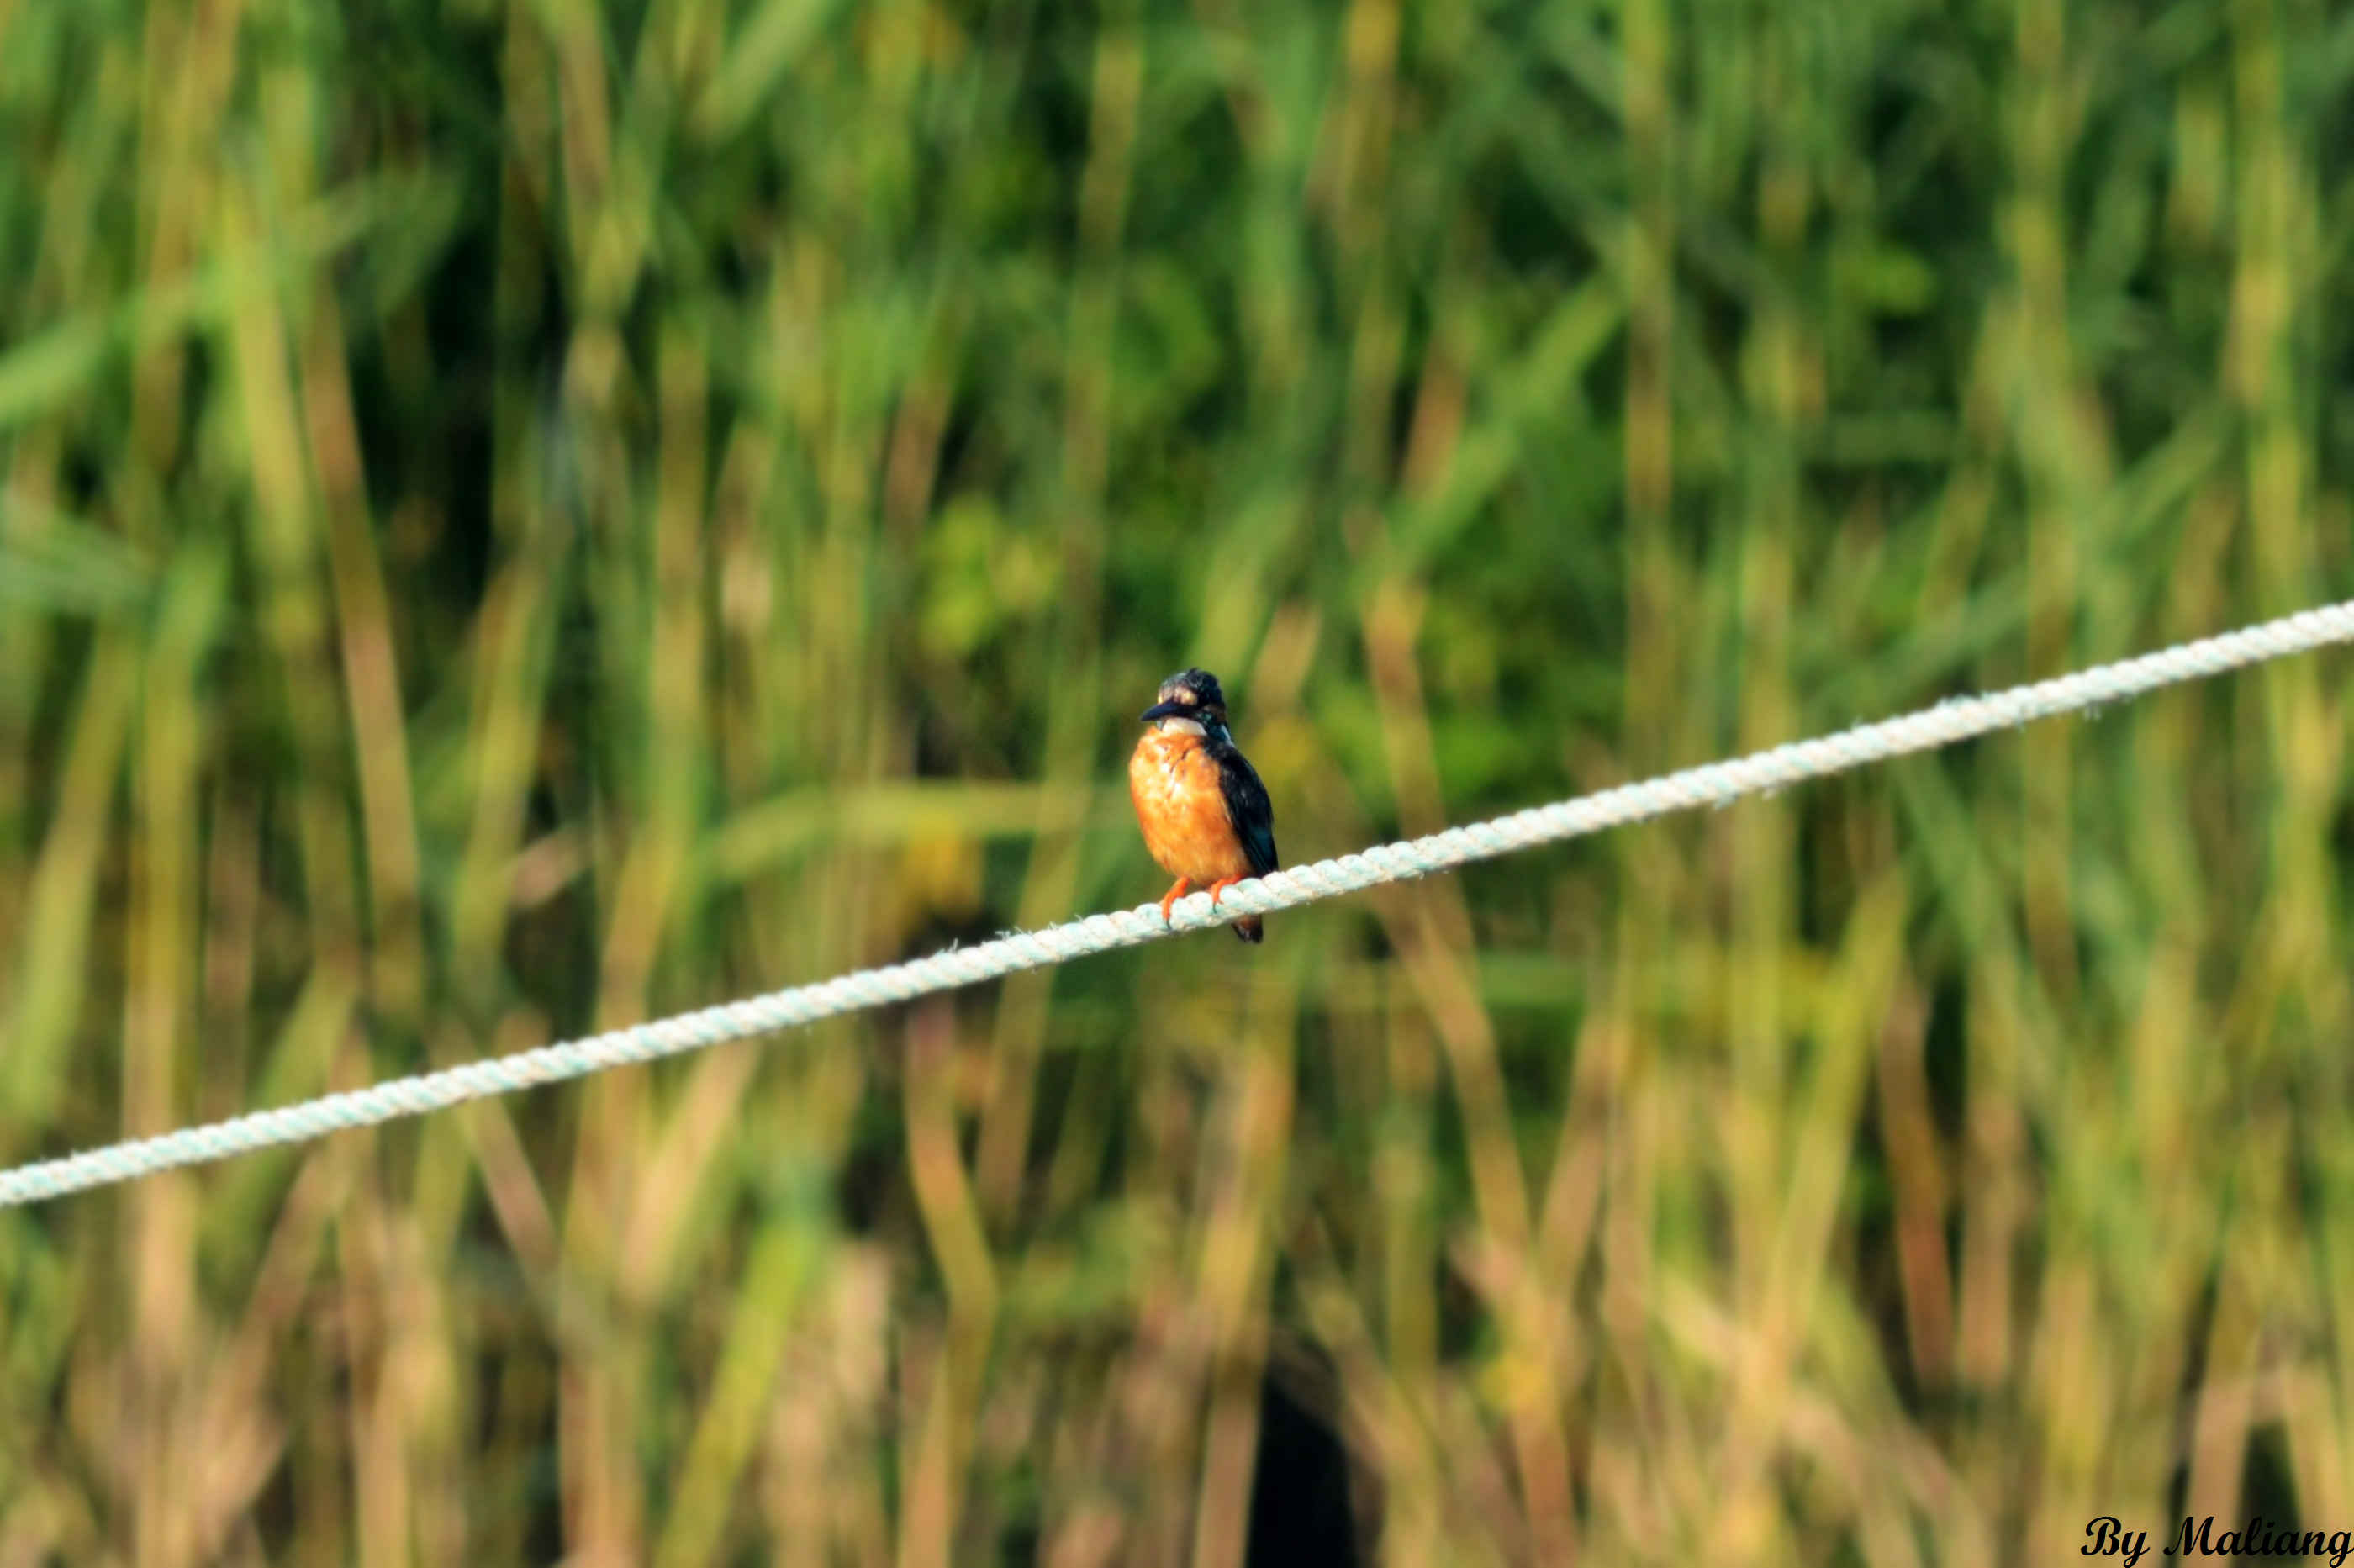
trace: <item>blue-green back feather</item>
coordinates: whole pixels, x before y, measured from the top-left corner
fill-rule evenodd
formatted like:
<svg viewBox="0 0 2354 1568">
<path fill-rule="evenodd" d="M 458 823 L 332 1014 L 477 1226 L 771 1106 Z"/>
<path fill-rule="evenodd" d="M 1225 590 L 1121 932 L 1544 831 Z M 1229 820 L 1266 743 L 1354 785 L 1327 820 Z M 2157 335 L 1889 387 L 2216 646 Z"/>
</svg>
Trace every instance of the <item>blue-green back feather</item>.
<svg viewBox="0 0 2354 1568">
<path fill-rule="evenodd" d="M 1262 876 L 1278 869 L 1278 853 L 1272 829 L 1272 805 L 1267 791 L 1249 762 L 1232 745 L 1214 742 L 1211 749 L 1219 768 L 1222 790 L 1229 820 L 1240 841 L 1254 875 Z"/>
</svg>

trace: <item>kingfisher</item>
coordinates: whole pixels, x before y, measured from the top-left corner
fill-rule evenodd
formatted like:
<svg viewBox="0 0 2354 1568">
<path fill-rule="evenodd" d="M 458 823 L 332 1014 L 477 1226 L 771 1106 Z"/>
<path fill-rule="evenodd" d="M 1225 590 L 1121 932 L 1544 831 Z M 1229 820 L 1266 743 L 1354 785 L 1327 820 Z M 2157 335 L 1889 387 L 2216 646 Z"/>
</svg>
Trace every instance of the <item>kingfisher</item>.
<svg viewBox="0 0 2354 1568">
<path fill-rule="evenodd" d="M 1278 868 L 1269 798 L 1257 774 L 1232 741 L 1224 695 L 1214 674 L 1191 667 L 1161 683 L 1155 704 L 1140 716 L 1148 728 L 1129 761 L 1131 796 L 1148 849 L 1159 864 L 1178 880 L 1160 903 L 1166 921 L 1173 902 L 1198 883 L 1216 900 L 1223 890 L 1247 877 L 1263 876 Z M 1249 916 L 1232 924 L 1236 936 L 1249 944 L 1263 941 L 1262 918 Z"/>
</svg>

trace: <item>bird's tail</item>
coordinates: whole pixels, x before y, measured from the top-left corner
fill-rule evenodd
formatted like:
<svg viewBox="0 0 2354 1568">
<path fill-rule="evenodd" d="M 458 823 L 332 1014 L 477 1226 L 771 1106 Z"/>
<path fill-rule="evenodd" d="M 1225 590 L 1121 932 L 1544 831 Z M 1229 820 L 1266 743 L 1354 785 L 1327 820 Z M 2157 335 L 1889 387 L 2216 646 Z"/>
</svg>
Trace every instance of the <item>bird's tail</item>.
<svg viewBox="0 0 2354 1568">
<path fill-rule="evenodd" d="M 1231 927 L 1238 938 L 1246 943 L 1258 944 L 1264 940 L 1263 918 L 1259 916 L 1249 916 L 1235 920 Z"/>
</svg>

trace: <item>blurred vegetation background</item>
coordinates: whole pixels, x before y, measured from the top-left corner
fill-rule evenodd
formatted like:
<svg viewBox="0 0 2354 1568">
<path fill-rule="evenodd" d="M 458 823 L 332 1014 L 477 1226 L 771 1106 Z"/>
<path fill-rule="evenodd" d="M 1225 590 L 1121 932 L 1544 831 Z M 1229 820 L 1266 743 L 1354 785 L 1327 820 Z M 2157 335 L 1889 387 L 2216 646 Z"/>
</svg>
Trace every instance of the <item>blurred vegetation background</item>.
<svg viewBox="0 0 2354 1568">
<path fill-rule="evenodd" d="M 1159 895 L 1119 772 L 1156 680 L 1195 662 L 1221 673 L 1295 863 L 2208 632 L 2353 592 L 2354 13 L 2311 0 L 1422 5 L 1389 0 L 0 0 L 0 1160 L 15 1161 L 489 1054 Z M 1052 1563 L 1275 1562 L 1990 1564 L 2073 1557 L 2096 1514 L 2165 1536 L 2182 1512 L 2354 1529 L 2354 1139 L 2343 658 L 2313 658 L 1744 805 L 1271 919 L 1263 950 L 1211 933 L 809 1032 L 0 1215 L 0 1563 Z"/>
</svg>

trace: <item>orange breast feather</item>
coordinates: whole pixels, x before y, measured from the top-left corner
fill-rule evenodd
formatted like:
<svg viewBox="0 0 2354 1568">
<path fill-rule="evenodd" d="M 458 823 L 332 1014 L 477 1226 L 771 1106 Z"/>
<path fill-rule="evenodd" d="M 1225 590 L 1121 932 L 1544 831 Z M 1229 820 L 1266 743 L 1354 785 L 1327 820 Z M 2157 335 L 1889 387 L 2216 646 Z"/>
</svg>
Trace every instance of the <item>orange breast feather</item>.
<svg viewBox="0 0 2354 1568">
<path fill-rule="evenodd" d="M 1204 747 L 1200 736 L 1155 730 L 1145 735 L 1131 758 L 1129 772 L 1132 799 L 1147 846 L 1156 862 L 1172 875 L 1203 884 L 1251 874 L 1248 860 L 1228 816 L 1216 764 Z"/>
</svg>

